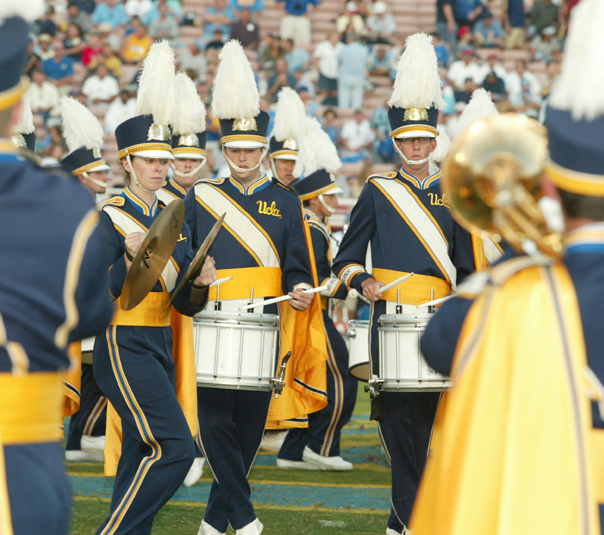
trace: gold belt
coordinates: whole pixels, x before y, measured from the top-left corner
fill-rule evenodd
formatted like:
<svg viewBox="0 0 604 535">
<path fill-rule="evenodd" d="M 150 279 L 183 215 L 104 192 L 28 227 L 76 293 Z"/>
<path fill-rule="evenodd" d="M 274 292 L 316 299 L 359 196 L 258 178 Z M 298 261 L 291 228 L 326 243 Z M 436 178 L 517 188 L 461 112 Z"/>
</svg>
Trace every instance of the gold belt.
<svg viewBox="0 0 604 535">
<path fill-rule="evenodd" d="M 388 301 L 397 302 L 398 296 L 397 290 L 400 290 L 400 295 L 401 303 L 417 306 L 430 301 L 432 299 L 438 299 L 446 296 L 450 294 L 451 289 L 448 283 L 443 279 L 437 277 L 415 274 L 412 277 L 384 293 L 382 298 Z M 379 268 L 372 268 L 372 277 L 376 280 L 388 284 L 398 279 L 408 273 Z M 432 289 L 435 295 L 432 298 Z"/>
<path fill-rule="evenodd" d="M 282 269 L 275 267 L 258 267 L 254 268 L 244 268 L 217 270 L 218 279 L 233 276 L 234 278 L 220 286 L 220 299 L 245 299 L 250 297 L 251 289 L 254 288 L 254 297 L 277 297 L 283 295 L 282 286 Z M 217 297 L 216 286 L 210 289 L 209 300 L 214 301 Z"/>
<path fill-rule="evenodd" d="M 167 307 L 171 295 L 167 292 L 150 292 L 141 303 L 131 310 L 125 311 L 118 306 L 112 320 L 112 325 L 133 326 L 160 327 L 166 327 L 171 325 L 171 307 Z"/>
</svg>

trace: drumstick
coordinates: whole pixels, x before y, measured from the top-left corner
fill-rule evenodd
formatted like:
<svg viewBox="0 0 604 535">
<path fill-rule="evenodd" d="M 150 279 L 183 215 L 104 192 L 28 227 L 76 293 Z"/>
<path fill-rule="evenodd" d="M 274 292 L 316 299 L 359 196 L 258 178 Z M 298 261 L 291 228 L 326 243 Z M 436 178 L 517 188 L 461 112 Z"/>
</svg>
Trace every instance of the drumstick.
<svg viewBox="0 0 604 535">
<path fill-rule="evenodd" d="M 240 311 L 255 308 L 261 306 L 265 306 L 293 299 L 288 295 L 284 296 L 278 297 L 263 301 L 260 301 L 256 303 L 249 304 L 245 306 L 237 308 Z M 320 287 L 304 290 L 303 289 L 303 293 L 310 294 L 315 294 L 327 289 L 327 286 L 322 286 Z"/>
<path fill-rule="evenodd" d="M 420 307 L 433 306 L 444 302 L 455 296 L 455 294 L 453 294 L 437 299 L 433 300 L 423 304 L 417 306 Z"/>
<path fill-rule="evenodd" d="M 379 289 L 379 292 L 383 294 L 384 293 L 390 289 L 393 288 L 408 279 L 415 274 L 412 272 L 394 281 Z"/>
<path fill-rule="evenodd" d="M 230 276 L 220 279 L 219 279 L 210 284 L 209 287 L 214 287 L 229 281 L 233 279 L 234 277 L 235 276 Z"/>
</svg>

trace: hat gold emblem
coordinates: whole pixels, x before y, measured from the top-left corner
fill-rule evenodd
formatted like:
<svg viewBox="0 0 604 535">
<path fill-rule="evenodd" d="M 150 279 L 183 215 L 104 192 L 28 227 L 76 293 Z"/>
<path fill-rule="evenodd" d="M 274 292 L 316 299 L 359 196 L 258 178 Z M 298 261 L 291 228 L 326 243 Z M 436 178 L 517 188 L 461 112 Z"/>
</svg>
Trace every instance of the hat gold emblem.
<svg viewBox="0 0 604 535">
<path fill-rule="evenodd" d="M 148 133 L 148 141 L 152 140 L 167 141 L 171 141 L 171 135 L 170 130 L 168 126 L 162 125 L 154 123 L 150 127 Z"/>
<path fill-rule="evenodd" d="M 100 150 L 98 147 L 95 147 L 91 150 L 93 150 L 93 154 L 94 158 L 99 159 L 103 158 Z"/>
<path fill-rule="evenodd" d="M 183 135 L 179 136 L 178 144 L 179 146 L 196 147 L 200 147 L 198 136 L 195 134 L 186 134 L 188 135 Z"/>
<path fill-rule="evenodd" d="M 424 108 L 409 108 L 405 110 L 404 121 L 428 121 L 429 119 L 427 110 Z"/>
<path fill-rule="evenodd" d="M 233 124 L 233 130 L 242 131 L 257 131 L 257 124 L 255 118 L 251 117 L 247 118 L 236 119 Z"/>
<path fill-rule="evenodd" d="M 25 148 L 27 147 L 26 142 L 24 136 L 20 133 L 16 133 L 11 136 L 11 144 L 17 148 Z"/>
<path fill-rule="evenodd" d="M 298 151 L 298 145 L 295 139 L 291 138 L 284 140 L 284 142 L 283 147 L 286 149 Z"/>
</svg>

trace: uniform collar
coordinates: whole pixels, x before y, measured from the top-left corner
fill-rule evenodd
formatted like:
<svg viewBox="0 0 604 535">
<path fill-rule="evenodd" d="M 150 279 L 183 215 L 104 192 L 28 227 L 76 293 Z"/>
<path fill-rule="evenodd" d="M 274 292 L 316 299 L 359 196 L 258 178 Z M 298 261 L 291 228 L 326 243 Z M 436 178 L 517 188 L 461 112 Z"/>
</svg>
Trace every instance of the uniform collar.
<svg viewBox="0 0 604 535">
<path fill-rule="evenodd" d="M 173 177 L 170 177 L 169 181 L 168 179 L 168 184 L 175 190 L 179 192 L 184 196 L 182 197 L 186 196 L 186 190 L 179 184 L 175 181 Z"/>
<path fill-rule="evenodd" d="M 270 185 L 270 178 L 265 174 L 246 188 L 238 181 L 231 176 L 229 176 L 229 181 L 234 188 L 240 193 L 244 195 L 251 195 L 260 191 L 264 189 Z"/>
<path fill-rule="evenodd" d="M 568 233 L 564 239 L 564 249 L 567 256 L 575 254 L 590 253 L 604 253 L 604 222 L 598 222 L 578 228 Z"/>
<path fill-rule="evenodd" d="M 4 138 L 0 138 L 0 163 L 10 163 L 23 161 L 23 158 L 19 155 L 18 150 L 12 143 L 9 139 Z"/>
<path fill-rule="evenodd" d="M 423 180 L 418 179 L 413 175 L 405 171 L 402 166 L 399 172 L 403 179 L 404 179 L 411 184 L 416 188 L 421 190 L 425 190 L 429 188 L 438 184 L 442 175 L 441 171 L 438 167 L 434 166 L 429 166 L 429 175 Z"/>
<path fill-rule="evenodd" d="M 150 207 L 127 186 L 124 190 L 124 196 L 131 201 L 133 205 L 137 208 L 137 210 L 147 216 L 154 217 L 157 211 L 158 207 L 158 200 L 156 195 L 153 205 Z"/>
</svg>

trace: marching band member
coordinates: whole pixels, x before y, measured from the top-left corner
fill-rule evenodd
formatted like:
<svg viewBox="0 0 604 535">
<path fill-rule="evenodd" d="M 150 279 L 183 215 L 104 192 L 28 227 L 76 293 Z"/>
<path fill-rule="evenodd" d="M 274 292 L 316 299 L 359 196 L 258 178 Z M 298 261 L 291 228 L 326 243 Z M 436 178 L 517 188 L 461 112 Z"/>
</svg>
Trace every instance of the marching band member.
<svg viewBox="0 0 604 535">
<path fill-rule="evenodd" d="M 373 360 L 373 375 L 377 370 L 378 343 L 377 328 L 380 315 L 395 314 L 399 290 L 403 314 L 418 311 L 415 306 L 446 295 L 475 268 L 471 236 L 453 220 L 449 211 L 449 200 L 439 192 L 440 169 L 429 165 L 430 154 L 436 148 L 438 131 L 436 127 L 439 111 L 444 105 L 434 49 L 430 37 L 424 34 L 410 36 L 400 60 L 389 111 L 394 147 L 404 160 L 400 171 L 370 176 L 352 212 L 350 224 L 334 262 L 333 271 L 346 285 L 357 290 L 372 302 L 371 311 L 370 346 Z M 379 431 L 392 468 L 392 507 L 387 534 L 406 532 L 428 450 L 434 419 L 439 401 L 439 393 L 382 392 L 372 402 L 372 417 L 379 420 Z M 380 288 L 410 272 L 416 275 L 382 295 Z M 372 274 L 367 273 L 364 268 L 369 242 L 371 246 Z"/>
<path fill-rule="evenodd" d="M 108 416 L 106 459 L 111 450 L 109 421 L 113 408 L 121 420 L 122 444 L 109 515 L 97 531 L 98 535 L 113 535 L 131 533 L 150 534 L 155 515 L 182 483 L 194 459 L 194 441 L 195 427 L 191 428 L 176 396 L 177 372 L 172 352 L 171 307 L 167 307 L 170 295 L 188 268 L 193 256 L 189 229 L 185 223 L 172 255 L 154 288 L 139 305 L 129 311 L 117 308 L 115 316 L 104 337 L 98 337 L 94 349 L 94 376 L 111 404 Z M 124 193 L 99 204 L 100 215 L 109 228 L 107 246 L 111 253 L 113 264 L 110 272 L 109 289 L 112 296 L 119 297 L 126 275 L 147 231 L 165 205 L 158 200 L 155 193 L 164 184 L 169 161 L 173 158 L 169 122 L 174 101 L 174 54 L 167 42 L 163 41 L 153 45 L 144 62 L 137 102 L 137 116 L 122 123 L 115 130 L 121 163 L 128 177 Z M 207 285 L 216 279 L 212 259 L 208 257 L 199 276 L 180 293 L 173 304 L 180 313 L 191 316 L 202 309 L 207 300 Z M 189 363 L 194 366 L 192 353 Z"/>
<path fill-rule="evenodd" d="M 271 402 L 271 392 L 215 388 L 198 386 L 200 440 L 203 452 L 214 474 L 208 505 L 198 533 L 215 535 L 226 532 L 229 525 L 240 535 L 258 535 L 264 528 L 256 516 L 250 497 L 251 492 L 247 476 L 261 442 L 267 419 L 269 428 L 279 425 L 306 426 L 306 415 L 326 406 L 325 335 L 321 321 L 319 298 L 302 292 L 317 283 L 309 257 L 310 238 L 305 234 L 301 204 L 296 194 L 280 182 L 261 173 L 260 166 L 267 149 L 268 114 L 260 109 L 258 91 L 251 66 L 239 43 L 231 40 L 223 47 L 213 92 L 212 115 L 220 120 L 222 150 L 232 172 L 228 178 L 200 180 L 185 198 L 186 216 L 196 247 L 200 243 L 219 217 L 226 212 L 223 231 L 219 233 L 209 251 L 217 257 L 218 277 L 234 276 L 233 280 L 221 287 L 220 297 L 223 311 L 232 311 L 249 301 L 252 288 L 256 299 L 287 294 L 293 299 L 279 307 L 275 305 L 258 308 L 268 314 L 281 314 L 281 355 L 291 349 L 293 354 L 287 366 L 287 386 L 278 400 Z M 206 348 L 197 348 L 197 358 L 215 358 Z M 208 307 L 213 309 L 216 292 L 212 288 Z"/>
<path fill-rule="evenodd" d="M 95 391 L 92 364 L 81 362 L 81 366 L 65 378 L 66 405 L 65 416 L 71 416 L 65 456 L 67 461 L 102 461 L 105 442 L 105 431 L 107 398 Z M 103 129 L 93 113 L 75 99 L 64 96 L 61 100 L 61 112 L 63 135 L 70 153 L 61 160 L 61 166 L 78 180 L 93 196 L 105 193 L 108 180 L 106 172 L 110 169 L 104 160 L 100 150 L 103 143 Z M 82 355 L 81 342 L 72 346 L 81 361 Z"/>
<path fill-rule="evenodd" d="M 175 80 L 176 94 L 175 116 L 170 122 L 173 129 L 172 146 L 174 155 L 173 166 L 173 175 L 157 193 L 158 198 L 167 205 L 175 198 L 183 199 L 199 177 L 199 173 L 207 161 L 205 147 L 207 138 L 206 125 L 206 112 L 205 107 L 193 82 L 186 73 L 177 73 Z"/>
<path fill-rule="evenodd" d="M 275 114 L 275 121 L 269 142 L 268 155 L 274 177 L 280 180 L 283 184 L 291 186 L 295 179 L 293 172 L 298 156 L 298 145 L 297 138 L 299 126 L 306 115 L 305 107 L 297 92 L 293 88 L 284 87 L 279 91 Z"/>
<path fill-rule="evenodd" d="M 553 259 L 542 256 L 513 258 L 468 281 L 459 289 L 467 298 L 445 303 L 427 327 L 421 346 L 429 364 L 439 371 L 452 374 L 455 382 L 444 413 L 442 446 L 429 461 L 412 518 L 413 533 L 435 535 L 493 533 L 582 533 L 593 535 L 604 532 L 604 418 L 602 401 L 604 397 L 604 337 L 600 322 L 604 311 L 604 100 L 598 80 L 603 68 L 601 27 L 604 22 L 604 4 L 598 0 L 583 0 L 572 12 L 561 75 L 552 90 L 546 113 L 547 133 L 521 116 L 500 116 L 481 121 L 461 138 L 452 155 L 479 153 L 482 161 L 472 158 L 457 170 L 471 177 L 486 177 L 485 170 L 498 168 L 511 182 L 523 185 L 511 204 L 505 192 L 512 190 L 503 179 L 497 184 L 509 202 L 494 205 L 498 223 L 493 226 L 520 249 L 519 239 L 530 231 L 542 249 L 551 251 Z M 561 245 L 525 202 L 541 191 L 560 197 L 567 229 Z M 442 335 L 457 348 L 454 358 L 450 349 L 432 339 Z M 462 207 L 466 223 L 474 210 L 463 201 L 453 209 Z M 469 200 L 483 207 L 485 200 L 472 194 Z M 530 140 L 526 134 L 530 129 L 538 131 Z M 460 309 L 460 300 L 468 303 L 467 310 Z M 519 218 L 508 218 L 510 207 Z"/>
<path fill-rule="evenodd" d="M 45 172 L 23 157 L 11 142 L 12 127 L 18 122 L 27 83 L 21 78 L 27 58 L 29 28 L 23 17 L 38 20 L 45 10 L 42 2 L 2 2 L 0 6 L 0 150 L 0 221 L 1 235 L 0 290 L 0 531 L 5 535 L 68 535 L 71 503 L 69 484 L 63 464 L 62 439 L 63 403 L 62 376 L 71 364 L 67 351 L 69 342 L 100 333 L 110 321 L 113 311 L 106 293 L 107 267 L 98 213 L 86 192 L 57 169 L 53 175 Z"/>
<path fill-rule="evenodd" d="M 337 330 L 331 317 L 330 303 L 332 299 L 347 299 L 347 287 L 331 274 L 331 243 L 329 217 L 333 214 L 338 203 L 336 193 L 343 193 L 335 182 L 334 174 L 342 165 L 335 147 L 316 119 L 305 118 L 299 128 L 300 146 L 298 160 L 294 172 L 296 176 L 304 175 L 303 179 L 295 183 L 295 188 L 304 205 L 304 213 L 310 228 L 320 286 L 328 286 L 321 294 L 324 326 L 328 335 L 327 346 L 328 355 L 327 370 L 328 406 L 310 418 L 308 429 L 290 429 L 277 458 L 277 466 L 283 468 L 342 470 L 351 470 L 354 466 L 340 456 L 340 439 L 342 427 L 350 421 L 356 401 L 358 382 L 348 374 L 348 352 L 343 337 Z"/>
</svg>

